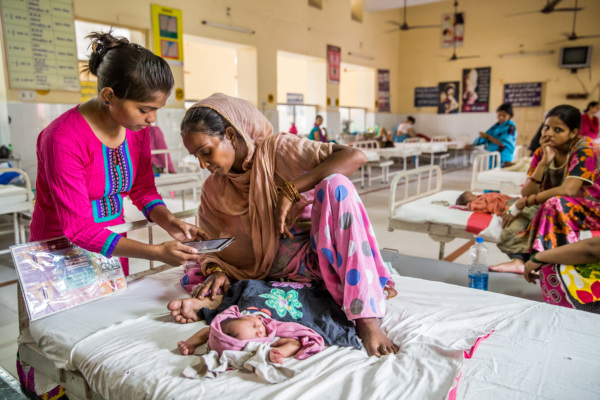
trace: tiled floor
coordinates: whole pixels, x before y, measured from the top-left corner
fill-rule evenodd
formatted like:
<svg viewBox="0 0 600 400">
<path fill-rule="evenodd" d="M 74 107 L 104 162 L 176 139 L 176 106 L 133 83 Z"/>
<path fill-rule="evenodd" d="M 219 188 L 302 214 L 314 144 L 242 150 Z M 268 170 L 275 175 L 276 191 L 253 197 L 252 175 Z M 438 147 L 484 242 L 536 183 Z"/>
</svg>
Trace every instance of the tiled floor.
<svg viewBox="0 0 600 400">
<path fill-rule="evenodd" d="M 364 188 L 362 198 L 372 222 L 381 248 L 397 249 L 402 254 L 437 259 L 439 246 L 425 234 L 400 231 L 387 232 L 388 200 L 389 191 L 388 187 L 374 182 L 372 187 Z M 17 316 L 17 295 L 16 284 L 0 287 L 0 365 L 14 376 L 16 375 L 15 358 L 17 350 L 18 325 Z M 463 169 L 445 173 L 443 179 L 443 189 L 465 190 L 469 189 L 471 169 Z M 4 254 L 0 259 L 0 283 L 16 279 L 10 256 Z M 493 245 L 487 245 L 490 252 L 489 261 L 491 265 L 508 259 Z M 456 239 L 446 245 L 446 256 L 468 241 L 461 239 Z M 173 211 L 181 211 L 181 202 L 179 198 L 172 199 L 166 198 L 167 205 Z M 126 206 L 126 214 L 132 219 L 142 219 L 142 214 L 131 206 Z M 168 235 L 155 229 L 154 237 L 156 242 L 168 240 Z M 132 272 L 143 267 L 146 261 L 138 260 L 131 263 Z M 0 248 L 8 247 L 11 237 L 7 235 L 0 238 Z M 128 236 L 137 239 L 143 239 L 146 235 L 145 231 L 139 231 Z M 467 264 L 468 260 L 468 254 L 463 254 L 454 261 L 458 263 Z M 191 208 L 194 204 L 190 199 L 186 201 L 186 207 Z"/>
</svg>

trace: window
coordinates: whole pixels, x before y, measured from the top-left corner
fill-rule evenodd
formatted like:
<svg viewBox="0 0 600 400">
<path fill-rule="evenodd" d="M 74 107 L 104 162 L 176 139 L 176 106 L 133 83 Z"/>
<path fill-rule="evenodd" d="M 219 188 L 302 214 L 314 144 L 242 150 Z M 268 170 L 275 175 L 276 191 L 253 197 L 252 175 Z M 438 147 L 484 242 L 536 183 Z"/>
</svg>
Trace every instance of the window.
<svg viewBox="0 0 600 400">
<path fill-rule="evenodd" d="M 75 23 L 75 27 L 77 51 L 78 60 L 83 60 L 87 61 L 91 51 L 90 45 L 92 40 L 85 37 L 94 32 L 108 32 L 112 29 L 113 36 L 122 36 L 126 38 L 131 42 L 146 47 L 146 41 L 145 34 L 143 31 L 98 23 L 76 20 Z"/>
<path fill-rule="evenodd" d="M 146 45 L 145 33 L 143 31 L 90 22 L 85 21 L 75 20 L 75 29 L 78 65 L 80 73 L 81 93 L 81 104 L 97 95 L 97 81 L 96 77 L 90 74 L 81 72 L 88 66 L 89 55 L 91 52 L 91 39 L 85 38 L 93 32 L 108 32 L 112 29 L 113 36 L 122 36 L 128 39 L 130 42 L 139 44 L 145 47 Z"/>
<path fill-rule="evenodd" d="M 341 125 L 343 133 L 348 133 L 352 134 L 363 133 L 366 131 L 366 108 L 348 107 L 339 107 Z"/>
<path fill-rule="evenodd" d="M 289 132 L 292 123 L 294 123 L 297 129 L 299 136 L 307 136 L 313 128 L 317 113 L 317 106 L 313 105 L 280 104 L 279 104 L 277 106 L 279 117 L 279 131 Z"/>
</svg>

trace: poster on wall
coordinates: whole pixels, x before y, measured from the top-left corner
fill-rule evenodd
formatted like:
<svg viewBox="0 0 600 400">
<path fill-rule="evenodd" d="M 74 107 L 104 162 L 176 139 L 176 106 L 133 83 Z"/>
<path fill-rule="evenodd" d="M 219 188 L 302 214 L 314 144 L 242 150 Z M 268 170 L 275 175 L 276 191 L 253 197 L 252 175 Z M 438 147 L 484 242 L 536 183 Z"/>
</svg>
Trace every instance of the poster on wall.
<svg viewBox="0 0 600 400">
<path fill-rule="evenodd" d="M 327 51 L 328 73 L 328 82 L 334 84 L 340 84 L 340 79 L 341 49 L 340 47 L 329 45 L 327 45 Z"/>
<path fill-rule="evenodd" d="M 504 98 L 503 103 L 511 103 L 513 107 L 537 107 L 541 105 L 542 89 L 542 82 L 533 82 L 529 83 L 504 84 Z"/>
<path fill-rule="evenodd" d="M 151 5 L 152 21 L 152 26 L 154 49 L 154 53 L 161 56 L 172 64 L 179 65 L 183 65 L 183 41 L 182 14 L 181 10 L 153 4 Z"/>
<path fill-rule="evenodd" d="M 24 0 L 19 1 L 11 0 L 0 0 L 0 6 L 4 40 L 4 47 L 10 89 L 53 90 L 80 92 L 80 88 L 74 20 L 73 5 L 71 1 L 49 0 L 44 1 Z"/>
<path fill-rule="evenodd" d="M 449 48 L 453 47 L 453 41 L 456 47 L 462 47 L 463 43 L 464 33 L 464 13 L 458 13 L 456 14 L 453 13 L 443 14 L 442 19 L 442 29 L 441 48 Z M 456 15 L 456 21 L 454 20 Z"/>
<path fill-rule="evenodd" d="M 415 87 L 414 92 L 414 108 L 423 107 L 438 107 L 439 101 L 439 91 L 438 87 L 435 86 L 431 87 Z"/>
<path fill-rule="evenodd" d="M 479 68 L 463 69 L 463 77 L 462 108 L 462 112 L 488 112 L 489 106 L 490 85 L 491 67 L 486 67 L 484 68 Z"/>
<path fill-rule="evenodd" d="M 459 81 L 453 81 L 451 82 L 440 82 L 438 85 L 439 97 L 438 110 L 438 114 L 453 114 L 458 113 L 459 109 L 458 93 L 460 93 L 460 85 Z"/>
<path fill-rule="evenodd" d="M 378 74 L 378 112 L 390 112 L 390 71 L 386 69 L 378 69 L 377 76 Z"/>
</svg>

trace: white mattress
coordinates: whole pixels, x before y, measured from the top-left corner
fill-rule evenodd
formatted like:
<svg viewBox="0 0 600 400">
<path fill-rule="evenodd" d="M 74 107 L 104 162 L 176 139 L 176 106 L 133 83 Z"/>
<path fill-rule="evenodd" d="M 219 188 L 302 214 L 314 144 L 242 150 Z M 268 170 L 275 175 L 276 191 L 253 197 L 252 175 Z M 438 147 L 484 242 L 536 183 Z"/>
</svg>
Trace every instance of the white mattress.
<svg viewBox="0 0 600 400">
<path fill-rule="evenodd" d="M 486 171 L 480 172 L 477 177 L 478 181 L 482 183 L 503 184 L 501 183 L 511 184 L 517 187 L 521 186 L 525 183 L 527 176 L 526 172 L 512 171 L 507 171 L 499 169 L 494 169 Z"/>
<path fill-rule="evenodd" d="M 182 325 L 173 323 L 165 308 L 166 301 L 185 294 L 176 284 L 182 269 L 176 269 L 133 283 L 127 291 L 35 322 L 37 341 L 42 349 L 62 356 L 83 373 L 93 389 L 108 399 L 125 398 L 163 398 L 192 399 L 207 397 L 223 399 L 243 398 L 252 399 L 382 399 L 445 398 L 459 375 L 458 395 L 464 399 L 531 398 L 595 398 L 600 391 L 599 333 L 597 328 L 600 316 L 502 295 L 445 284 L 404 277 L 396 277 L 399 295 L 388 303 L 388 313 L 382 323 L 383 330 L 402 348 L 400 354 L 369 359 L 364 352 L 347 348 L 331 347 L 305 361 L 287 360 L 285 365 L 300 371 L 292 380 L 275 385 L 260 384 L 254 375 L 230 371 L 213 380 L 191 380 L 181 377 L 181 370 L 194 362 L 194 356 L 180 356 L 176 349 L 176 343 L 205 325 L 201 323 Z M 477 338 L 493 331 L 492 335 L 481 344 L 471 360 L 463 360 L 463 351 L 470 348 Z"/>
<path fill-rule="evenodd" d="M 13 185 L 0 185 L 0 204 L 5 205 L 15 204 L 27 201 L 27 189 Z"/>
<path fill-rule="evenodd" d="M 413 156 L 420 155 L 421 151 L 418 147 L 414 146 L 410 147 L 403 147 L 387 148 L 383 148 L 376 151 L 382 157 L 388 159 L 394 157 L 408 157 Z"/>
<path fill-rule="evenodd" d="M 455 204 L 462 191 L 441 191 L 434 194 L 403 205 L 397 208 L 393 218 L 399 220 L 406 222 L 423 224 L 428 223 L 449 225 L 459 228 L 466 229 L 468 220 L 473 213 L 472 212 L 456 209 L 449 209 L 449 206 L 445 206 L 438 204 L 432 204 L 433 201 L 447 201 L 450 206 Z M 490 224 L 487 228 L 480 232 L 479 236 L 483 237 L 485 241 L 497 242 L 500 236 L 502 225 L 502 221 L 500 217 L 493 215 Z"/>
</svg>

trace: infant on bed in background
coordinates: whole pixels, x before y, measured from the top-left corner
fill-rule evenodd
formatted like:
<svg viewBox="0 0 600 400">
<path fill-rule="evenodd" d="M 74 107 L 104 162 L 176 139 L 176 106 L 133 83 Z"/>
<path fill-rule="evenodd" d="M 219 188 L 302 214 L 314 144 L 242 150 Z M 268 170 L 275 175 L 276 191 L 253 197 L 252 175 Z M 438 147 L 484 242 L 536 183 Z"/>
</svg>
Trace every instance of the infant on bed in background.
<svg viewBox="0 0 600 400">
<path fill-rule="evenodd" d="M 269 360 L 274 363 L 282 364 L 285 358 L 293 356 L 300 360 L 305 359 L 321 351 L 324 347 L 324 339 L 316 332 L 300 324 L 291 322 L 281 322 L 273 319 L 263 312 L 258 311 L 252 312 L 247 310 L 242 312 L 234 305 L 217 315 L 208 327 L 202 329 L 185 341 L 180 341 L 177 346 L 183 355 L 193 355 L 196 347 L 208 342 L 209 349 L 217 352 L 220 357 L 224 350 L 242 351 L 249 342 L 257 342 L 270 343 Z"/>
<path fill-rule="evenodd" d="M 464 191 L 458 198 L 456 202 L 456 206 L 466 206 L 467 210 L 475 212 L 482 212 L 495 214 L 501 217 L 508 207 L 506 202 L 514 198 L 507 195 L 493 192 L 476 195 L 469 191 Z"/>
</svg>

